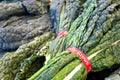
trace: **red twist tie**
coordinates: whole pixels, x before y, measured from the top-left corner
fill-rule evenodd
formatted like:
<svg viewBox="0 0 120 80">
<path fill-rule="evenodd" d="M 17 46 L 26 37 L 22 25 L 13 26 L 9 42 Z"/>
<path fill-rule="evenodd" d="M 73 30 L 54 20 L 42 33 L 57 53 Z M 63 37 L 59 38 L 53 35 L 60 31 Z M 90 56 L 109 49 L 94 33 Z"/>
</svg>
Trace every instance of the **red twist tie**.
<svg viewBox="0 0 120 80">
<path fill-rule="evenodd" d="M 84 53 L 85 52 L 83 52 L 77 48 L 71 46 L 71 47 L 68 48 L 67 51 L 71 52 L 80 57 L 80 58 L 82 62 L 85 66 L 88 72 L 90 72 L 92 69 L 90 61 L 89 61 Z"/>
<path fill-rule="evenodd" d="M 65 30 L 61 31 L 60 31 L 57 36 L 60 36 L 58 37 L 63 36 L 67 36 L 68 34 L 69 33 Z"/>
</svg>

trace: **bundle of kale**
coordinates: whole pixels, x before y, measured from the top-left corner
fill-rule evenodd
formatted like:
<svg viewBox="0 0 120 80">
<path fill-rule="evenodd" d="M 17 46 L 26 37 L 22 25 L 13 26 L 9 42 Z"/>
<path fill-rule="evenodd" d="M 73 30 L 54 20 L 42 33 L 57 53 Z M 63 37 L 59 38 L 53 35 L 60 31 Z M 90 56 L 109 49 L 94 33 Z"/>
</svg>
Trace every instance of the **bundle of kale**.
<svg viewBox="0 0 120 80">
<path fill-rule="evenodd" d="M 62 3 L 62 7 L 60 12 L 59 15 L 58 26 L 59 26 L 56 30 L 57 33 L 62 30 L 66 30 L 68 31 L 68 35 L 66 36 L 62 36 L 58 37 L 53 41 L 52 41 L 50 45 L 49 50 L 51 57 L 51 58 L 47 63 L 47 64 L 40 69 L 36 74 L 32 76 L 29 80 L 35 79 L 36 80 L 46 80 L 50 79 L 55 80 L 59 79 L 60 80 L 85 80 L 88 73 L 84 65 L 82 64 L 80 59 L 76 56 L 72 54 L 65 50 L 70 46 L 72 46 L 76 47 L 84 52 L 90 61 L 92 66 L 92 72 L 100 71 L 107 68 L 111 68 L 112 66 L 116 64 L 120 64 L 120 33 L 119 35 L 120 29 L 120 1 L 116 0 L 115 1 L 111 0 L 98 0 L 100 1 L 94 0 L 86 0 L 85 2 L 81 0 L 64 0 Z M 53 20 L 56 19 L 54 15 Z M 79 11 L 76 16 L 76 10 L 77 12 Z M 55 22 L 53 21 L 53 23 L 57 23 Z M 78 9 L 81 8 L 83 9 Z M 55 10 L 58 11 L 60 10 Z"/>
<path fill-rule="evenodd" d="M 30 0 L 26 0 L 22 2 L 8 3 L 0 3 L 0 54 L 2 50 L 3 51 L 11 51 L 15 50 L 21 45 L 29 42 L 35 38 L 36 37 L 43 34 L 45 32 L 53 31 L 52 30 L 52 25 L 50 19 L 50 17 L 48 13 L 48 5 L 49 3 L 45 1 Z"/>
<path fill-rule="evenodd" d="M 44 45 L 48 45 L 48 42 L 52 40 L 54 37 L 54 33 L 50 32 L 47 32 L 40 36 L 35 38 L 34 40 L 21 46 L 14 52 L 9 52 L 4 55 L 0 60 L 0 79 L 3 80 L 1 79 L 6 80 L 23 80 L 23 79 L 25 80 L 35 73 L 40 68 L 43 66 L 45 59 L 45 57 L 43 56 L 38 55 L 41 53 L 41 54 L 44 53 L 44 52 L 47 47 L 47 46 L 45 47 Z"/>
</svg>

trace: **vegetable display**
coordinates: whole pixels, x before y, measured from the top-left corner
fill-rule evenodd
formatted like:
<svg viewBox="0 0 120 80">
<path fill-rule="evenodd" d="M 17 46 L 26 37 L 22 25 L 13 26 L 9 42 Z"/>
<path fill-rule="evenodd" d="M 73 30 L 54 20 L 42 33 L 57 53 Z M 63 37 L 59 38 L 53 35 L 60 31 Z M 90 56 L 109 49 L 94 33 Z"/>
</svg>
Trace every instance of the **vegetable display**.
<svg viewBox="0 0 120 80">
<path fill-rule="evenodd" d="M 120 0 L 67 0 L 52 0 L 50 4 L 50 13 L 51 21 L 54 27 L 54 34 L 53 32 L 49 32 L 45 33 L 42 35 L 37 37 L 33 40 L 32 41 L 21 46 L 14 52 L 10 52 L 3 56 L 0 60 L 0 79 L 7 80 L 7 79 L 16 80 L 85 80 L 87 79 L 87 75 L 91 72 L 98 72 L 107 69 L 111 68 L 115 65 L 120 65 Z M 59 5 L 56 8 L 55 5 Z"/>
</svg>

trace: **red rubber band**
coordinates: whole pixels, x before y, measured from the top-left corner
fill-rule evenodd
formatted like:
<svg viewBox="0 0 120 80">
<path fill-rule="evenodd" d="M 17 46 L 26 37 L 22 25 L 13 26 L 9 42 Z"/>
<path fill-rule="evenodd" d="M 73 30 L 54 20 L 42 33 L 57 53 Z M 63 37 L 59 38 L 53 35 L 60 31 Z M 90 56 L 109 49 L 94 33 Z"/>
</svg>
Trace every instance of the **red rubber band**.
<svg viewBox="0 0 120 80">
<path fill-rule="evenodd" d="M 67 36 L 68 34 L 69 33 L 65 30 L 61 31 L 60 31 L 57 36 L 60 36 L 58 37 L 63 36 Z"/>
<path fill-rule="evenodd" d="M 88 72 L 90 72 L 92 69 L 90 62 L 87 58 L 85 54 L 83 53 L 85 52 L 83 52 L 77 48 L 71 46 L 71 47 L 68 48 L 67 51 L 71 52 L 80 57 L 80 58 L 82 62 L 85 66 Z"/>
<path fill-rule="evenodd" d="M 48 0 L 50 4 L 52 1 L 52 0 Z"/>
</svg>

